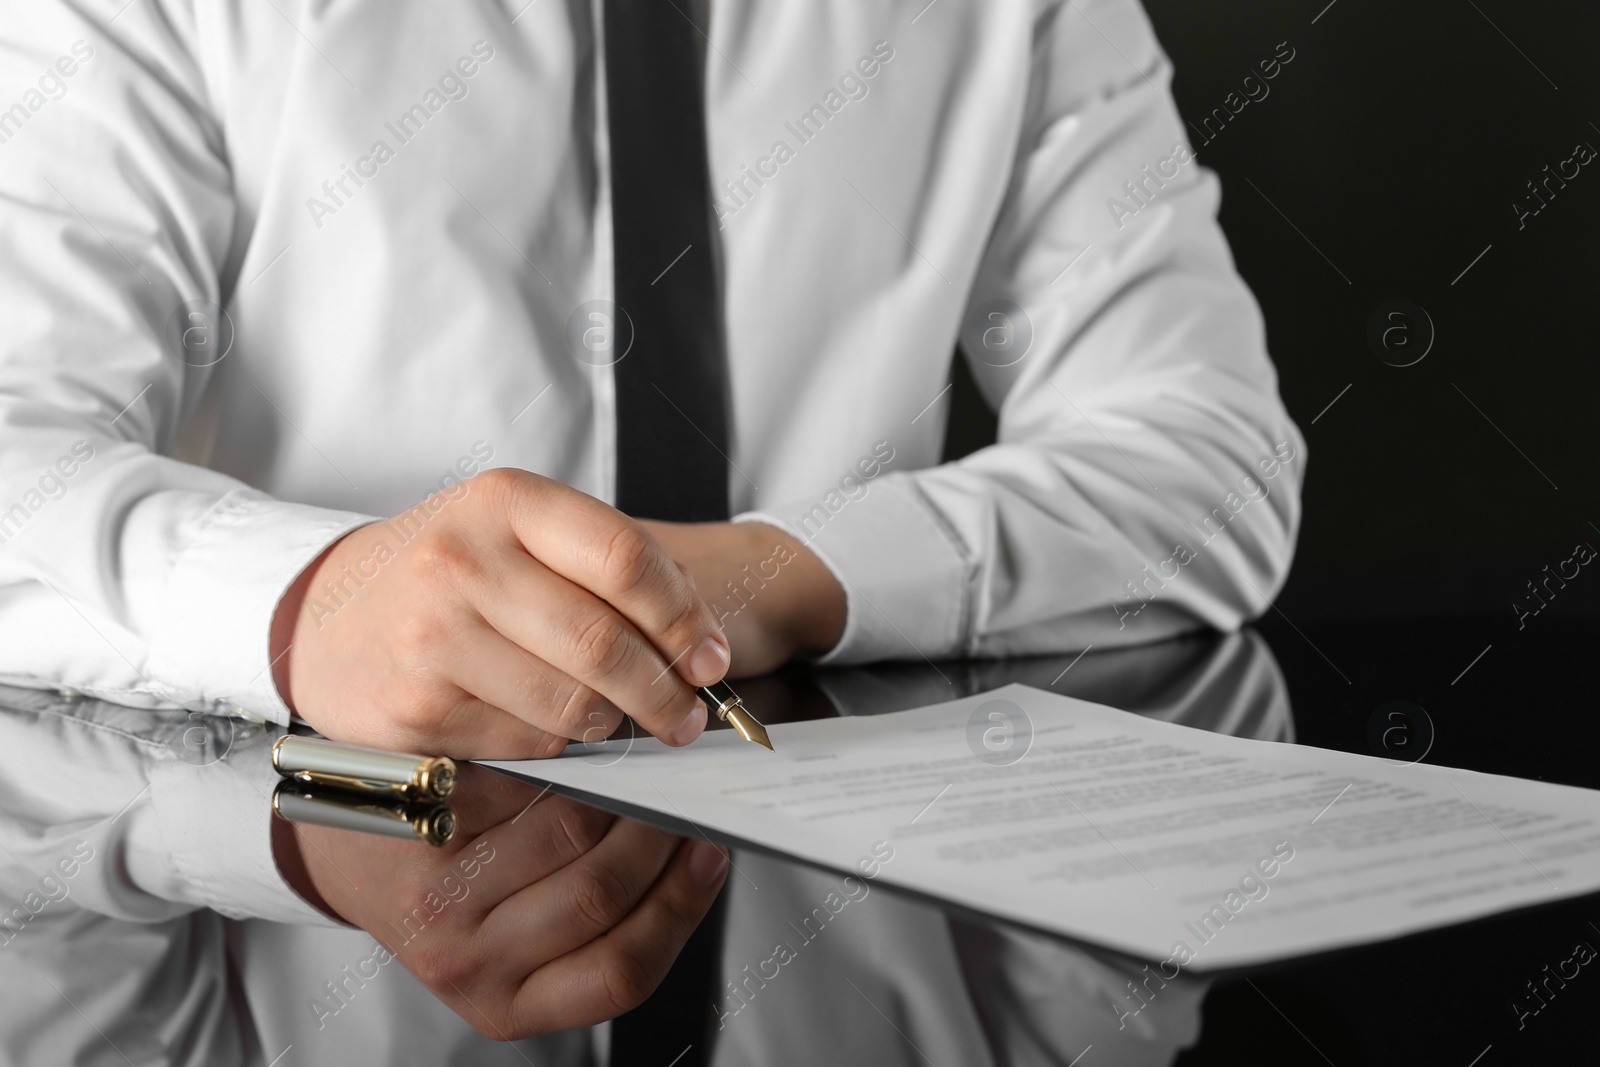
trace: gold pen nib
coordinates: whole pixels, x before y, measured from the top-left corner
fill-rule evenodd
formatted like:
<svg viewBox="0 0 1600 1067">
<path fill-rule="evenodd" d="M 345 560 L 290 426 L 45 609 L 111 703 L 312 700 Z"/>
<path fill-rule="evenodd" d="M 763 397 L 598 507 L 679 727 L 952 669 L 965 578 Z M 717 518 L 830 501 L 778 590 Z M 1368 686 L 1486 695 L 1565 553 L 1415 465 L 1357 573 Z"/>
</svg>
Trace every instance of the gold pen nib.
<svg viewBox="0 0 1600 1067">
<path fill-rule="evenodd" d="M 721 716 L 746 740 L 762 745 L 772 751 L 773 747 L 765 728 L 739 701 L 725 706 L 721 711 Z"/>
<path fill-rule="evenodd" d="M 772 751 L 773 747 L 765 728 L 744 706 L 742 700 L 726 682 L 719 682 L 707 687 L 701 687 L 697 691 L 701 698 L 718 719 L 730 723 L 743 739 L 762 745 Z"/>
</svg>

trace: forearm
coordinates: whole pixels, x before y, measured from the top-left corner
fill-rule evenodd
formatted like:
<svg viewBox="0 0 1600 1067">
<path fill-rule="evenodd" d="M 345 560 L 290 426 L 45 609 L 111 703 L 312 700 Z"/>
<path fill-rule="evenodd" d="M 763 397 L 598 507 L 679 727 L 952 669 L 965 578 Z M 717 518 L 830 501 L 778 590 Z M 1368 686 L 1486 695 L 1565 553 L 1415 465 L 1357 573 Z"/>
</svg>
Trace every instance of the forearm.
<svg viewBox="0 0 1600 1067">
<path fill-rule="evenodd" d="M 219 474 L 154 455 L 139 445 L 82 427 L 92 459 L 80 464 L 59 495 L 29 512 L 29 477 L 65 434 L 37 428 L 40 421 L 69 422 L 52 409 L 0 404 L 0 426 L 13 425 L 9 457 L 19 466 L 0 472 L 0 502 L 15 496 L 12 533 L 0 549 L 0 679 L 12 684 L 71 689 L 141 706 L 244 711 L 264 719 L 287 721 L 268 669 L 268 624 L 275 603 L 287 585 L 325 545 L 365 517 L 274 500 Z"/>
</svg>

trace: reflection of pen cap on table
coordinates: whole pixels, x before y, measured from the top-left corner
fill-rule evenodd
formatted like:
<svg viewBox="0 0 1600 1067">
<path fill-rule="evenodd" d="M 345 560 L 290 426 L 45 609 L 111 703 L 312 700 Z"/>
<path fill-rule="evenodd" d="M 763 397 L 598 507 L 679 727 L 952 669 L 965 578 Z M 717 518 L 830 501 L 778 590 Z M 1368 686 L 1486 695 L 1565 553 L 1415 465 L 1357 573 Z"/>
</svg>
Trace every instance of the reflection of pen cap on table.
<svg viewBox="0 0 1600 1067">
<path fill-rule="evenodd" d="M 277 787 L 272 798 L 273 812 L 286 820 L 403 839 L 417 839 L 436 846 L 445 844 L 454 836 L 457 826 L 456 814 L 448 804 L 433 802 L 415 802 L 400 798 L 353 794 L 336 790 L 319 791 L 316 786 L 295 778 L 284 778 Z"/>
</svg>

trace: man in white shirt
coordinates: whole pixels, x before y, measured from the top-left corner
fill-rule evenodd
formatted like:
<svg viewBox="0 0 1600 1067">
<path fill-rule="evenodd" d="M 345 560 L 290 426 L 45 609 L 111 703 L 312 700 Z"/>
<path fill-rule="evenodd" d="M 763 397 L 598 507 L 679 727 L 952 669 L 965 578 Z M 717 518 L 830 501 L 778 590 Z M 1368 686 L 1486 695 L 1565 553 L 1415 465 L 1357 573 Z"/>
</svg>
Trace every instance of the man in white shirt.
<svg viewBox="0 0 1600 1067">
<path fill-rule="evenodd" d="M 726 355 L 728 523 L 642 524 L 615 511 L 618 437 L 610 154 L 599 5 L 215 3 L 145 0 L 94 8 L 40 0 L 0 27 L 0 307 L 0 682 L 84 692 L 136 707 L 203 710 L 284 723 L 293 712 L 337 739 L 469 756 L 539 756 L 609 732 L 626 712 L 670 744 L 690 743 L 706 723 L 693 686 L 808 656 L 827 662 L 1008 655 L 1154 640 L 1201 624 L 1230 629 L 1263 609 L 1288 572 L 1305 447 L 1279 401 L 1259 315 L 1217 228 L 1218 182 L 1196 162 L 1166 88 L 1171 72 L 1134 0 L 728 5 L 682 13 L 705 38 L 704 111 Z M 629 914 L 672 914 L 623 966 L 642 997 L 725 878 L 723 858 L 619 821 L 639 842 L 595 860 L 626 883 Z M 254 877 L 272 851 L 265 805 L 246 799 L 201 819 L 214 841 L 158 892 L 239 915 L 318 919 L 280 880 Z M 941 466 L 950 353 L 958 342 L 983 395 L 999 412 L 998 443 Z M 501 1018 L 526 1033 L 589 1022 L 617 1008 L 602 999 L 563 1013 Z M 338 875 L 291 847 L 276 855 L 307 893 Z M 528 909 L 530 928 L 557 928 L 569 913 Z"/>
</svg>

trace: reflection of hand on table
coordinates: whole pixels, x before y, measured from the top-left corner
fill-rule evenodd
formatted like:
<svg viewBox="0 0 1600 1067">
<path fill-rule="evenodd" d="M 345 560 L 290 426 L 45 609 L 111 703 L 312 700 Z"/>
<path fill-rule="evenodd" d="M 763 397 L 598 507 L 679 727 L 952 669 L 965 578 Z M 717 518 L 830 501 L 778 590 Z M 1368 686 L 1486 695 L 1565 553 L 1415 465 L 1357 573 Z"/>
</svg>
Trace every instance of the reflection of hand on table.
<svg viewBox="0 0 1600 1067">
<path fill-rule="evenodd" d="M 442 848 L 316 826 L 273 821 L 274 853 L 287 882 L 324 910 L 370 932 L 382 948 L 376 963 L 397 959 L 437 997 L 486 1037 L 507 1040 L 595 1024 L 634 1008 L 655 989 L 723 886 L 727 867 L 726 853 L 704 842 L 690 842 L 469 764 L 453 800 L 461 823 L 454 842 Z"/>
</svg>

